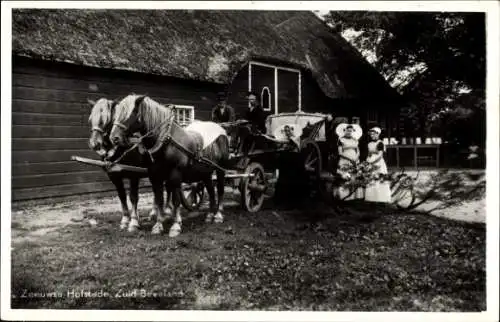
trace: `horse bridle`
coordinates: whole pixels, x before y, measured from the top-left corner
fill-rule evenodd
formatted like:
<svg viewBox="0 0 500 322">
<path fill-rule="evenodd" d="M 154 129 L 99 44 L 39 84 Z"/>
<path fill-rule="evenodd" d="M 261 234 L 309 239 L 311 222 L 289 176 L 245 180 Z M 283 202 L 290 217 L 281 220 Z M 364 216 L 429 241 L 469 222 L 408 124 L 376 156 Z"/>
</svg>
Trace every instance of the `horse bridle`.
<svg viewBox="0 0 500 322">
<path fill-rule="evenodd" d="M 128 131 L 128 127 L 125 125 L 117 121 L 116 121 L 112 124 L 115 125 L 120 128 L 124 131 L 126 131 L 124 132 Z"/>
<path fill-rule="evenodd" d="M 99 127 L 95 126 L 91 129 L 91 132 L 96 132 L 100 133 L 104 135 L 105 133 L 105 131 Z"/>
<path fill-rule="evenodd" d="M 166 129 L 162 133 L 160 132 L 159 136 L 155 143 L 151 149 L 146 150 L 153 161 L 152 153 L 153 154 L 158 151 L 164 144 L 168 144 L 172 139 L 171 134 L 172 125 L 174 121 L 175 117 L 175 113 L 172 113 L 170 117 L 143 135 L 138 138 L 138 142 L 136 143 L 122 155 L 119 159 L 123 157 L 129 152 L 139 145 L 142 141 L 142 140 L 161 128 L 162 126 L 166 125 Z M 114 121 L 113 125 L 123 130 L 126 134 L 131 131 L 129 126 L 133 123 L 132 119 L 138 119 L 130 117 L 126 122 L 122 123 L 118 121 Z M 167 106 L 173 111 L 173 105 Z"/>
</svg>

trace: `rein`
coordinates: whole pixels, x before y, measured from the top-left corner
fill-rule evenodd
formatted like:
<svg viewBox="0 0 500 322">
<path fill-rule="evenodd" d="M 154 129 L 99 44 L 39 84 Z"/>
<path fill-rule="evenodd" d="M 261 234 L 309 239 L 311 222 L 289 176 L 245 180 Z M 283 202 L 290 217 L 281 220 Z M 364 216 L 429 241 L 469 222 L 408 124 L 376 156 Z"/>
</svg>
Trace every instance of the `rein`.
<svg viewBox="0 0 500 322">
<path fill-rule="evenodd" d="M 153 154 L 160 150 L 161 147 L 166 144 L 172 144 L 178 149 L 185 154 L 190 158 L 194 159 L 199 162 L 203 162 L 212 166 L 224 172 L 228 170 L 223 168 L 214 162 L 191 151 L 186 148 L 172 137 L 171 133 L 172 127 L 173 121 L 174 123 L 175 114 L 172 114 L 170 118 L 162 122 L 158 125 L 137 139 L 137 143 L 135 143 L 132 147 L 128 149 L 117 159 L 110 164 L 112 165 L 118 163 L 124 156 L 136 148 L 142 143 L 143 139 L 149 136 L 158 130 L 164 125 L 168 125 L 165 131 L 160 132 L 158 138 L 156 142 L 152 148 L 146 150 L 152 160 L 154 163 Z M 126 131 L 128 129 L 127 126 L 119 122 L 114 122 L 114 126 L 115 125 Z"/>
<path fill-rule="evenodd" d="M 138 147 L 142 143 L 143 139 L 149 136 L 166 124 L 169 125 L 167 129 L 170 133 L 172 119 L 176 116 L 172 114 L 172 117 L 161 123 L 157 126 L 152 129 L 145 134 L 137 138 L 137 142 L 131 147 L 124 152 L 123 152 L 121 156 L 111 163 L 112 165 L 117 163 L 123 159 L 126 155 Z M 160 149 L 163 143 L 159 144 L 157 143 L 161 140 L 157 140 L 157 141 L 152 149 L 146 149 L 152 161 L 154 161 L 152 155 L 154 153 Z M 125 131 L 129 129 L 125 125 L 119 122 L 114 122 L 113 124 Z M 167 137 L 171 137 L 169 132 Z"/>
</svg>

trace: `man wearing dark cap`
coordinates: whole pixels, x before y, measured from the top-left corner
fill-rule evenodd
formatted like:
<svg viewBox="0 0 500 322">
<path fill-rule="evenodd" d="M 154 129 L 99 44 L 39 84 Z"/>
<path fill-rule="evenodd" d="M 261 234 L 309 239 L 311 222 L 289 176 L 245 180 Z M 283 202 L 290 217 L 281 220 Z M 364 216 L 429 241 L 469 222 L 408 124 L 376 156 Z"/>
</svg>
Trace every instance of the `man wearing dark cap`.
<svg viewBox="0 0 500 322">
<path fill-rule="evenodd" d="M 212 121 L 218 123 L 234 122 L 235 118 L 235 115 L 234 110 L 231 106 L 227 104 L 227 97 L 225 92 L 219 92 L 217 95 L 219 103 L 212 109 Z"/>
</svg>

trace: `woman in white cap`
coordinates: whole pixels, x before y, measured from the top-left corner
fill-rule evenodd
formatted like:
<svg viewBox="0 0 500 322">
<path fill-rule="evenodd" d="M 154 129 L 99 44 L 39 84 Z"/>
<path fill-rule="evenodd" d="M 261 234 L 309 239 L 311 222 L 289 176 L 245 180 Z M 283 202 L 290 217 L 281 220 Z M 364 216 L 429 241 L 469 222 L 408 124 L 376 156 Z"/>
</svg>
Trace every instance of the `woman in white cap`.
<svg viewBox="0 0 500 322">
<path fill-rule="evenodd" d="M 373 167 L 373 179 L 367 185 L 365 189 L 365 200 L 373 202 L 390 203 L 391 201 L 391 195 L 390 182 L 384 178 L 388 173 L 386 164 L 383 155 L 385 151 L 385 145 L 380 139 L 381 130 L 379 127 L 371 128 L 368 133 L 370 137 L 370 141 L 368 144 L 368 153 L 366 161 L 369 165 Z"/>
<path fill-rule="evenodd" d="M 359 139 L 362 135 L 362 130 L 360 126 L 356 124 L 350 124 L 342 123 L 337 126 L 336 133 L 339 137 L 338 144 L 338 149 L 339 159 L 337 167 L 337 173 L 346 182 L 334 190 L 334 196 L 341 200 L 350 200 L 363 198 L 363 189 L 360 187 L 353 187 L 353 176 L 357 170 L 357 166 L 359 163 L 359 157 L 360 153 L 359 148 Z"/>
</svg>

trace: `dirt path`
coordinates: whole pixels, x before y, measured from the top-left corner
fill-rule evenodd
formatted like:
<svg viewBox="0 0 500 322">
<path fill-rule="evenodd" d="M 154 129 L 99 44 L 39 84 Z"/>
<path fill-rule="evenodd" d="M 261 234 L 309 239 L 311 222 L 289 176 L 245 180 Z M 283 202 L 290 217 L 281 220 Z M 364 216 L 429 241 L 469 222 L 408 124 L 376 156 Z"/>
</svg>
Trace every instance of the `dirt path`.
<svg viewBox="0 0 500 322">
<path fill-rule="evenodd" d="M 36 239 L 37 237 L 53 233 L 58 229 L 67 225 L 78 223 L 92 219 L 93 214 L 102 213 L 117 213 L 121 211 L 120 205 L 116 197 L 107 197 L 105 198 L 83 201 L 62 202 L 57 204 L 38 206 L 29 206 L 12 210 L 12 237 L 13 243 Z M 429 213 L 435 216 L 461 221 L 481 223 L 486 223 L 486 214 L 485 199 L 475 201 L 471 201 L 461 205 L 441 210 L 436 210 Z M 147 216 L 152 204 L 153 200 L 151 193 L 145 193 L 140 196 L 139 207 L 141 217 Z M 439 202 L 435 201 L 430 201 L 416 208 L 417 211 L 427 212 L 439 206 Z M 225 202 L 226 206 L 234 206 L 238 201 L 231 199 Z M 200 213 L 194 213 L 193 215 L 200 215 Z"/>
<path fill-rule="evenodd" d="M 70 201 L 38 206 L 14 206 L 12 213 L 12 237 L 14 243 L 34 239 L 41 236 L 53 233 L 56 230 L 67 225 L 88 221 L 93 218 L 93 214 L 106 213 L 119 213 L 121 208 L 117 197 L 106 197 L 104 198 L 94 198 L 84 201 Z M 416 211 L 428 213 L 435 216 L 459 221 L 481 223 L 486 223 L 486 209 L 485 199 L 468 201 L 459 205 L 451 206 L 444 209 L 439 209 L 440 201 L 430 200 L 416 208 Z M 144 193 L 140 195 L 139 204 L 140 216 L 147 216 L 152 206 L 153 200 L 152 193 Z M 225 206 L 237 206 L 239 202 L 238 193 L 229 188 L 226 188 Z M 425 184 L 429 177 L 434 172 L 428 171 L 419 173 L 419 180 Z M 192 214 L 192 216 L 202 215 L 199 211 Z M 202 207 L 202 211 L 206 210 L 206 201 Z M 408 172 L 413 176 L 415 173 Z"/>
</svg>

